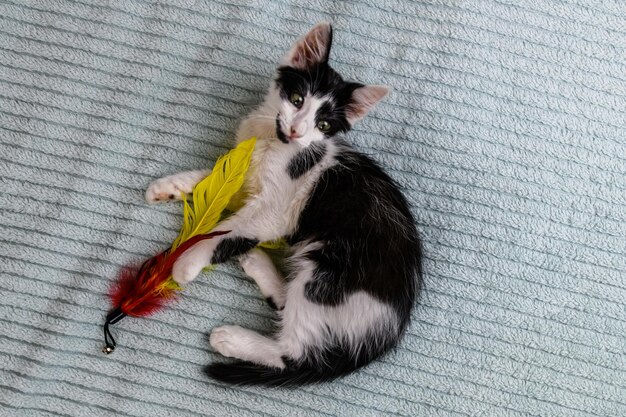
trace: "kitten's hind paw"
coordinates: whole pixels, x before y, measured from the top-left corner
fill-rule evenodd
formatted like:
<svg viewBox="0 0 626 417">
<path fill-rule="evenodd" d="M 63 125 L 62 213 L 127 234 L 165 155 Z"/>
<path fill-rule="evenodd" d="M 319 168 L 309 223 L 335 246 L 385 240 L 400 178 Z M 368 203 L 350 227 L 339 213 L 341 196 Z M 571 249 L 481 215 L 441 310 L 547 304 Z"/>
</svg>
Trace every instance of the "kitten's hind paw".
<svg viewBox="0 0 626 417">
<path fill-rule="evenodd" d="M 212 330 L 210 337 L 210 344 L 215 350 L 217 352 L 226 357 L 239 357 L 238 353 L 239 347 L 243 341 L 242 330 L 239 326 L 221 326 Z"/>
<path fill-rule="evenodd" d="M 236 326 L 230 325 L 226 325 L 220 327 L 214 328 L 210 336 L 210 343 L 215 351 L 226 357 L 230 357 L 271 367 L 280 368 L 284 368 L 285 365 L 282 359 L 282 352 L 279 346 L 275 340 L 265 337 L 253 331 Z"/>
</svg>

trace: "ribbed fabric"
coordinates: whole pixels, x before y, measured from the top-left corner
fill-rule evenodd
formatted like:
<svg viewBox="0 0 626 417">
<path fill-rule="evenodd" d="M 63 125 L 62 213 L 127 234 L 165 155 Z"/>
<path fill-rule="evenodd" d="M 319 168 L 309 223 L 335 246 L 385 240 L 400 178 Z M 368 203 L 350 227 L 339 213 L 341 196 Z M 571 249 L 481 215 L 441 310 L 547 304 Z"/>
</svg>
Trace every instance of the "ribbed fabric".
<svg viewBox="0 0 626 417">
<path fill-rule="evenodd" d="M 96 0 L 0 1 L 0 414 L 10 416 L 338 416 L 625 416 L 626 410 L 626 8 L 622 1 L 444 0 L 249 0 L 130 0 L 105 2 Z M 140 261 L 169 246 L 181 225 L 181 205 L 147 206 L 142 193 L 153 179 L 180 171 L 208 166 L 231 145 L 238 120 L 259 103 L 277 62 L 293 41 L 320 19 L 333 22 L 335 30 L 332 65 L 349 79 L 392 86 L 393 92 L 348 138 L 356 147 L 381 162 L 401 186 L 411 204 L 425 244 L 425 289 L 406 337 L 398 350 L 354 375 L 333 383 L 293 390 L 224 387 L 208 380 L 200 369 L 219 357 L 210 350 L 206 335 L 215 326 L 228 323 L 269 332 L 274 316 L 251 281 L 233 264 L 224 265 L 193 282 L 176 305 L 148 319 L 125 319 L 113 328 L 120 347 L 110 356 L 102 355 L 102 324 L 109 306 L 105 293 L 122 265 Z"/>
</svg>

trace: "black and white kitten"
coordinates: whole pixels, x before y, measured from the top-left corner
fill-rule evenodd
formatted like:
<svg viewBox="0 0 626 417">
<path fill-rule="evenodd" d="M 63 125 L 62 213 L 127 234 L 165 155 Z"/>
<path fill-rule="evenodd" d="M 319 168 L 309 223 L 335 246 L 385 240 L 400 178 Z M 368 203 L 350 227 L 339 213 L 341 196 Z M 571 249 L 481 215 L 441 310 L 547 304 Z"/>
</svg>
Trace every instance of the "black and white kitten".
<svg viewBox="0 0 626 417">
<path fill-rule="evenodd" d="M 332 33 L 330 25 L 322 22 L 297 42 L 283 60 L 263 104 L 243 121 L 237 135 L 239 142 L 255 135 L 258 139 L 244 188 L 248 197 L 243 207 L 215 228 L 231 233 L 195 245 L 180 257 L 173 269 L 173 278 L 183 285 L 195 278 L 205 266 L 238 257 L 245 273 L 255 280 L 268 302 L 279 311 L 280 327 L 275 336 L 267 337 L 238 326 L 223 326 L 212 330 L 210 345 L 223 356 L 235 358 L 236 362 L 211 364 L 206 371 L 212 378 L 233 384 L 296 385 L 333 379 L 365 365 L 395 346 L 406 329 L 420 282 L 420 246 L 412 215 L 405 199 L 392 179 L 371 159 L 352 149 L 341 137 L 381 99 L 387 94 L 388 88 L 344 81 L 328 64 Z M 196 183 L 207 175 L 208 171 L 192 171 L 156 180 L 147 190 L 146 197 L 149 202 L 171 199 L 191 190 Z M 255 247 L 259 242 L 285 238 L 290 246 L 286 280 L 279 272 L 266 253 Z"/>
</svg>

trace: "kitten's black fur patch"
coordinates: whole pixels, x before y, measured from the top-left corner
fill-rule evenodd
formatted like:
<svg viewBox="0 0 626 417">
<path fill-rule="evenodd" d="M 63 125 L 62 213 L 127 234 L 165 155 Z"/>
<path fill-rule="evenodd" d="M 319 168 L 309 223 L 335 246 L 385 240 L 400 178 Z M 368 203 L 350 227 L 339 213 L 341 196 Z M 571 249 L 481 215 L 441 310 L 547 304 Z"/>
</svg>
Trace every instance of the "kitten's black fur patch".
<svg viewBox="0 0 626 417">
<path fill-rule="evenodd" d="M 313 280 L 306 284 L 305 293 L 310 301 L 331 306 L 337 305 L 352 293 L 362 290 L 383 302 L 390 304 L 397 311 L 402 328 L 406 327 L 415 297 L 420 285 L 421 250 L 414 220 L 406 200 L 393 180 L 370 158 L 346 147 L 337 155 L 338 163 L 323 173 L 300 216 L 297 230 L 288 240 L 290 244 L 308 241 L 324 242 L 321 248 L 309 252 L 307 256 L 317 265 Z"/>
<path fill-rule="evenodd" d="M 241 255 L 247 252 L 256 246 L 260 242 L 256 239 L 252 239 L 241 237 L 237 237 L 233 238 L 226 238 L 219 243 L 214 251 L 211 261 L 212 264 L 216 264 L 225 262 L 233 257 Z"/>
<path fill-rule="evenodd" d="M 281 307 L 280 309 L 278 307 L 272 298 L 273 297 L 268 297 L 265 299 L 269 306 L 274 310 L 282 310 L 285 307 Z"/>
<path fill-rule="evenodd" d="M 323 159 L 327 151 L 326 143 L 318 141 L 310 144 L 310 145 L 299 152 L 291 159 L 287 167 L 287 171 L 291 179 L 295 180 L 302 176 Z"/>
<path fill-rule="evenodd" d="M 276 133 L 279 140 L 284 143 L 288 143 L 288 140 L 281 128 L 280 125 L 280 114 L 277 114 L 276 119 Z"/>
<path fill-rule="evenodd" d="M 278 309 L 277 306 L 271 297 L 268 297 L 265 299 L 268 304 L 272 309 L 276 310 Z"/>
<path fill-rule="evenodd" d="M 287 100 L 294 91 L 304 96 L 308 93 L 320 97 L 327 97 L 329 102 L 319 107 L 316 116 L 316 123 L 320 120 L 325 120 L 330 123 L 331 128 L 328 132 L 324 132 L 325 136 L 330 137 L 342 132 L 350 130 L 351 126 L 347 120 L 345 110 L 352 102 L 352 94 L 355 89 L 363 86 L 363 84 L 351 82 L 347 82 L 325 62 L 317 65 L 307 70 L 302 70 L 287 66 L 279 67 L 276 82 L 282 98 Z M 277 123 L 277 135 L 282 135 Z"/>
</svg>

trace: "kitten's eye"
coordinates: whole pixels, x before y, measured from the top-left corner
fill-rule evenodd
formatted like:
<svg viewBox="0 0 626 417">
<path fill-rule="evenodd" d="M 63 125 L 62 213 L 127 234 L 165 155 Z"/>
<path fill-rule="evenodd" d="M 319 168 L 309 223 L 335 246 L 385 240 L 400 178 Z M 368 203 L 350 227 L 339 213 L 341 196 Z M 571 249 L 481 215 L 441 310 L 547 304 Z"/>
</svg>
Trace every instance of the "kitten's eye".
<svg viewBox="0 0 626 417">
<path fill-rule="evenodd" d="M 301 108 L 304 102 L 304 98 L 299 93 L 293 92 L 295 93 L 291 93 L 290 98 L 291 103 L 298 108 Z"/>
<path fill-rule="evenodd" d="M 318 129 L 323 132 L 326 132 L 330 130 L 331 126 L 328 122 L 324 120 L 320 120 L 317 124 Z"/>
</svg>

